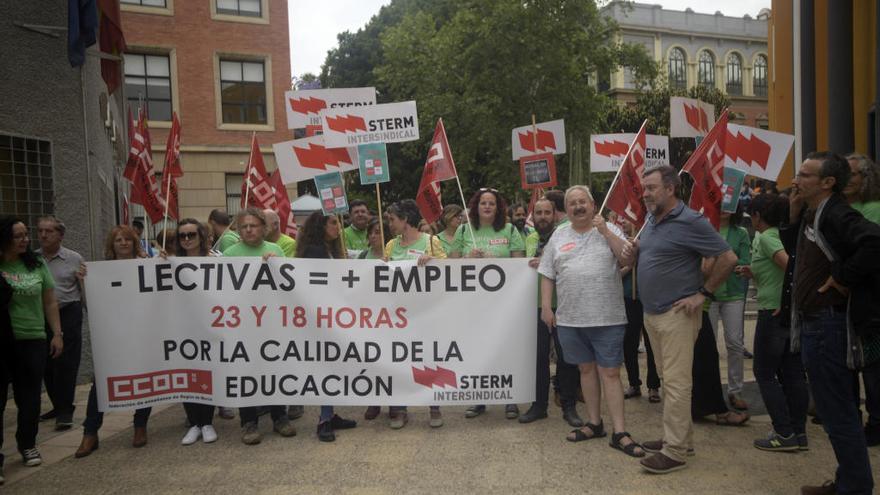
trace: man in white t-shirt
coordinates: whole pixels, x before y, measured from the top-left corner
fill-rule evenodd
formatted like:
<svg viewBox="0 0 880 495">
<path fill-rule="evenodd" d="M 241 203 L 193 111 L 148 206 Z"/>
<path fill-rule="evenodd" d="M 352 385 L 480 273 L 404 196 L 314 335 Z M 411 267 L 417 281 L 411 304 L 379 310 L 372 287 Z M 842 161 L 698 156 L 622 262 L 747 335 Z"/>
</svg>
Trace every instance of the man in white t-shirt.
<svg viewBox="0 0 880 495">
<path fill-rule="evenodd" d="M 619 266 L 631 265 L 634 257 L 623 254 L 628 242 L 617 227 L 606 222 L 595 210 L 595 204 L 589 189 L 584 186 L 573 186 L 565 192 L 565 205 L 569 224 L 558 227 L 544 249 L 538 271 L 541 275 L 542 319 L 549 327 L 557 327 L 557 334 L 567 362 L 576 363 L 580 371 L 580 380 L 589 419 L 582 428 L 573 430 L 566 439 L 575 442 L 607 436 L 600 413 L 600 402 L 603 388 L 613 426 L 611 446 L 633 457 L 642 457 L 646 454 L 625 429 L 623 392 L 620 380 L 620 368 L 623 362 L 623 340 L 625 332 L 626 317 Z M 557 311 L 552 310 L 552 296 L 554 285 L 557 293 Z"/>
</svg>

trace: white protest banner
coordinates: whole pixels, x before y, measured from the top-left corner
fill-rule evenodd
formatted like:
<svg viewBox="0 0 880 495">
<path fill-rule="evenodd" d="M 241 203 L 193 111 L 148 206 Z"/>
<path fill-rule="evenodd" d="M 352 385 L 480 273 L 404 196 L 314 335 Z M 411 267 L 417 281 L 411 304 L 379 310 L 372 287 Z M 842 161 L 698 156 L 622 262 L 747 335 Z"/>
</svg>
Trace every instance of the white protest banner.
<svg viewBox="0 0 880 495">
<path fill-rule="evenodd" d="M 566 143 L 563 119 L 535 124 L 536 126 L 529 125 L 516 128 L 512 130 L 512 154 L 515 161 L 523 157 L 548 152 L 554 154 L 564 154 L 566 150 Z M 537 129 L 537 137 L 535 131 Z"/>
<path fill-rule="evenodd" d="M 687 137 L 691 138 L 698 137 L 705 137 L 715 122 L 714 110 L 714 105 L 702 101 L 697 99 L 681 97 L 670 97 L 670 137 Z"/>
<path fill-rule="evenodd" d="M 591 135 L 590 172 L 616 172 L 623 160 L 636 135 L 631 133 Z M 650 168 L 662 165 L 669 165 L 668 136 L 646 135 L 645 163 L 644 168 Z"/>
<path fill-rule="evenodd" d="M 293 403 L 311 405 L 443 405 L 528 403 L 535 396 L 534 306 L 538 290 L 533 271 L 522 259 L 435 260 L 422 267 L 404 261 L 398 266 L 375 260 L 317 260 L 274 257 L 263 263 L 259 258 L 174 257 L 89 263 L 86 284 L 98 402 L 102 411 L 138 408 L 160 403 L 187 401 L 236 407 Z"/>
<path fill-rule="evenodd" d="M 749 175 L 769 180 L 776 181 L 794 142 L 794 136 L 787 134 L 734 124 L 728 124 L 724 150 L 726 157 L 725 166 L 742 170 Z"/>
<path fill-rule="evenodd" d="M 310 90 L 290 91 L 285 92 L 285 101 L 288 129 L 306 128 L 308 126 L 321 126 L 320 111 L 327 109 L 345 108 L 376 105 L 376 92 L 374 87 L 357 88 L 321 89 Z"/>
<path fill-rule="evenodd" d="M 358 169 L 357 147 L 341 148 L 326 148 L 323 135 L 309 137 L 273 144 L 273 149 L 282 180 L 286 185 L 314 178 L 315 176 L 335 171 L 343 172 Z"/>
<path fill-rule="evenodd" d="M 366 107 L 321 110 L 321 116 L 325 141 L 327 146 L 332 148 L 354 146 L 362 144 L 381 142 L 388 143 L 411 141 L 419 138 L 417 109 L 415 101 L 383 104 Z"/>
</svg>

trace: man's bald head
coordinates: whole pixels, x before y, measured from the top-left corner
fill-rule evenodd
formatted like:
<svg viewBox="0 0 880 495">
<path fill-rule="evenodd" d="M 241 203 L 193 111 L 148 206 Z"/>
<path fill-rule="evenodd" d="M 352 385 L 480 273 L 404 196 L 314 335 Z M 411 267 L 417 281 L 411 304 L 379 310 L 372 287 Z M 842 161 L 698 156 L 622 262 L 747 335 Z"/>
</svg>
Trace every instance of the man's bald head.
<svg viewBox="0 0 880 495">
<path fill-rule="evenodd" d="M 272 242 L 274 242 L 278 237 L 280 233 L 280 218 L 277 213 L 273 210 L 269 209 L 265 209 L 263 212 L 265 216 L 267 225 L 267 231 L 266 238 Z"/>
</svg>

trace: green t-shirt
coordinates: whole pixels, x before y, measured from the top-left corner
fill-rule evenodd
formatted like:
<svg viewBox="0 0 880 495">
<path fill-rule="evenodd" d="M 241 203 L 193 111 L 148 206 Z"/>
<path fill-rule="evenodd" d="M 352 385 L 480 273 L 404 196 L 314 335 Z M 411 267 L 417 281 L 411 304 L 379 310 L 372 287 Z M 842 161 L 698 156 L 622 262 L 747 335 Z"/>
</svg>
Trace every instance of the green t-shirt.
<svg viewBox="0 0 880 495">
<path fill-rule="evenodd" d="M 452 239 L 448 239 L 446 235 L 445 231 L 435 236 L 439 241 L 441 246 L 445 253 L 450 253 L 453 247 L 455 240 L 455 233 L 453 233 Z"/>
<path fill-rule="evenodd" d="M 276 243 L 282 250 L 285 257 L 295 257 L 296 247 L 296 241 L 291 237 L 287 235 L 282 233 Z"/>
<path fill-rule="evenodd" d="M 357 257 L 357 259 L 364 259 L 373 260 L 382 259 L 383 257 L 374 253 L 372 249 L 368 248 L 360 253 Z"/>
<path fill-rule="evenodd" d="M 743 227 L 736 227 L 731 229 L 727 227 L 721 227 L 719 232 L 737 256 L 737 265 L 748 265 L 750 262 L 750 241 L 748 233 Z M 735 273 L 732 273 L 721 285 L 715 292 L 716 299 L 719 301 L 735 301 L 744 299 L 747 291 L 747 281 Z"/>
<path fill-rule="evenodd" d="M 423 254 L 428 254 L 434 258 L 441 259 L 446 259 L 446 254 L 436 236 L 431 236 L 425 233 L 421 233 L 421 236 L 413 243 L 403 247 L 400 243 L 401 237 L 397 236 L 386 244 L 385 255 L 389 261 L 414 260 L 418 259 Z"/>
<path fill-rule="evenodd" d="M 877 224 L 880 224 L 880 201 L 874 201 L 866 203 L 854 203 L 849 206 L 860 212 L 867 219 Z"/>
<path fill-rule="evenodd" d="M 756 234 L 752 244 L 752 252 L 751 269 L 757 289 L 757 298 L 759 310 L 774 310 L 780 308 L 782 288 L 783 286 L 784 272 L 773 260 L 773 255 L 784 248 L 777 228 L 773 227 L 761 233 Z"/>
<path fill-rule="evenodd" d="M 218 245 L 217 249 L 221 252 L 225 252 L 228 248 L 236 244 L 240 241 L 240 236 L 235 230 L 227 229 L 220 239 Z"/>
<path fill-rule="evenodd" d="M 540 237 L 537 231 L 533 229 L 525 239 L 526 257 L 531 258 L 535 257 L 537 253 L 537 248 L 540 242 Z M 538 273 L 538 308 L 541 309 L 541 277 Z M 551 304 L 553 308 L 556 308 L 557 304 L 555 285 L 554 286 L 554 291 Z"/>
<path fill-rule="evenodd" d="M 351 251 L 361 251 L 369 247 L 367 230 L 358 230 L 352 225 L 344 229 L 344 235 L 346 248 Z"/>
<path fill-rule="evenodd" d="M 500 258 L 510 257 L 513 251 L 525 251 L 525 242 L 522 236 L 512 224 L 508 223 L 499 231 L 495 231 L 492 226 L 480 227 L 473 232 L 477 244 L 476 248 L 486 251 L 489 257 Z M 463 257 L 468 257 L 474 246 L 469 231 L 471 227 L 467 224 L 462 224 L 456 232 L 455 239 L 453 243 L 452 252 L 458 253 Z"/>
<path fill-rule="evenodd" d="M 9 306 L 9 314 L 15 340 L 37 340 L 46 338 L 46 325 L 43 307 L 43 292 L 47 289 L 54 289 L 54 280 L 45 262 L 41 258 L 40 266 L 32 271 L 29 271 L 21 260 L 0 263 L 0 273 L 12 288 L 13 294 Z"/>
<path fill-rule="evenodd" d="M 273 253 L 281 257 L 285 257 L 283 250 L 277 244 L 266 241 L 263 241 L 261 245 L 254 247 L 243 242 L 239 242 L 223 252 L 223 255 L 229 257 L 261 257 L 267 253 Z"/>
</svg>

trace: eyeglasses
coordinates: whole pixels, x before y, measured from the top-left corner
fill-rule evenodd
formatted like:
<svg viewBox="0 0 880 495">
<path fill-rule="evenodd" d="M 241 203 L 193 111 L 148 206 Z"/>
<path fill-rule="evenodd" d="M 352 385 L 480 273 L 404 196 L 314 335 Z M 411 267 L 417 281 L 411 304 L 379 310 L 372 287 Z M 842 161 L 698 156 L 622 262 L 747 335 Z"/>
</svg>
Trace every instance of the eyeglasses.
<svg viewBox="0 0 880 495">
<path fill-rule="evenodd" d="M 198 232 L 181 232 L 177 234 L 178 239 L 184 240 L 188 240 L 193 239 L 198 237 Z"/>
</svg>

